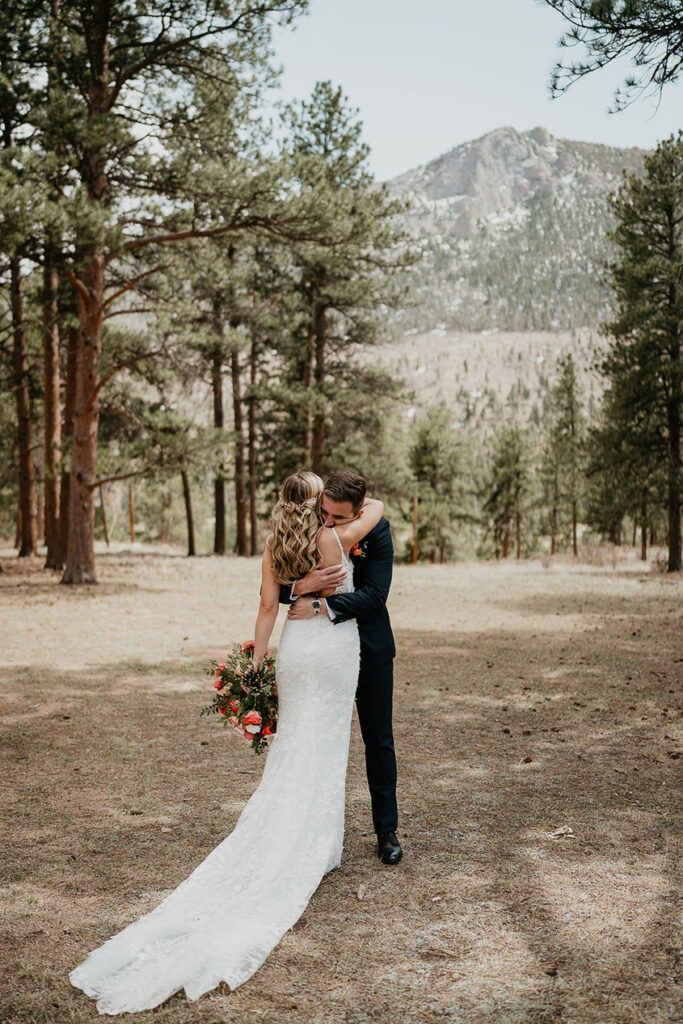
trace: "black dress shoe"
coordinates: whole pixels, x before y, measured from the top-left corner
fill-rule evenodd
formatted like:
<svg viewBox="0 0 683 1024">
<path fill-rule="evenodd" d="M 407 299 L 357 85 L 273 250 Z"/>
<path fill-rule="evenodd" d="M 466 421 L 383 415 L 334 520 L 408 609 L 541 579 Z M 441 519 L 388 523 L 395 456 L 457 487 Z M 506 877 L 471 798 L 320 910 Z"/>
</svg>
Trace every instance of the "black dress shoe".
<svg viewBox="0 0 683 1024">
<path fill-rule="evenodd" d="M 378 834 L 378 856 L 382 863 L 393 865 L 398 864 L 402 857 L 403 852 L 400 844 L 394 831 L 386 831 Z"/>
</svg>

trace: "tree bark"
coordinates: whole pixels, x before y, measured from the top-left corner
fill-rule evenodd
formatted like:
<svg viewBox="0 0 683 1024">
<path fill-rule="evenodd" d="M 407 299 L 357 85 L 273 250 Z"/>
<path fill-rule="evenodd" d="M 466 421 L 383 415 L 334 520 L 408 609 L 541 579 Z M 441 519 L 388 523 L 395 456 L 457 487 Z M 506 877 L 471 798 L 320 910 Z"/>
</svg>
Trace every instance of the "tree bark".
<svg viewBox="0 0 683 1024">
<path fill-rule="evenodd" d="M 46 262 L 43 278 L 43 351 L 44 386 L 44 431 L 45 467 L 44 471 L 45 503 L 45 539 L 47 548 L 45 567 L 51 569 L 60 568 L 58 557 L 59 551 L 60 466 L 61 444 L 60 383 L 58 311 L 57 302 L 58 275 L 54 265 Z"/>
<path fill-rule="evenodd" d="M 188 540 L 188 558 L 196 555 L 193 514 L 189 481 L 188 475 L 184 467 L 181 471 L 181 475 L 183 487 L 183 492 L 186 515 Z"/>
<path fill-rule="evenodd" d="M 502 556 L 504 559 L 508 557 L 509 553 L 510 539 L 510 521 L 509 519 L 505 521 L 503 529 L 503 539 Z"/>
<path fill-rule="evenodd" d="M 129 500 L 129 533 L 131 544 L 134 544 L 136 539 L 135 530 L 135 516 L 134 495 L 134 491 L 132 482 L 129 482 L 128 488 Z"/>
<path fill-rule="evenodd" d="M 252 556 L 258 554 L 257 488 L 256 471 L 256 449 L 257 445 L 256 426 L 256 393 L 258 362 L 258 355 L 256 341 L 252 338 L 250 353 L 250 390 L 248 404 L 248 478 L 249 500 L 250 540 L 250 552 Z"/>
<path fill-rule="evenodd" d="M 669 546 L 668 563 L 668 572 L 683 572 L 683 551 L 681 530 L 681 399 L 680 380 L 677 399 L 669 401 L 667 410 L 668 428 L 668 539 Z"/>
<path fill-rule="evenodd" d="M 558 512 L 560 499 L 559 490 L 559 467 L 557 461 L 556 453 L 553 450 L 553 487 L 551 517 L 551 549 L 550 554 L 555 556 L 557 548 L 558 516 Z"/>
<path fill-rule="evenodd" d="M 578 512 L 577 503 L 574 499 L 572 502 L 572 543 L 573 553 L 576 558 L 578 555 L 578 545 L 577 534 Z"/>
<path fill-rule="evenodd" d="M 102 326 L 105 258 L 103 237 L 91 237 L 78 246 L 83 262 L 78 271 L 78 281 L 73 281 L 78 300 L 77 372 L 73 418 L 73 438 L 69 501 L 69 526 L 66 562 L 62 584 L 96 583 L 94 549 L 94 527 L 97 443 L 99 416 L 98 392 Z M 88 119 L 94 142 L 84 153 L 81 173 L 89 201 L 95 206 L 104 207 L 108 196 L 107 157 L 101 137 L 103 130 L 102 125 L 110 110 L 109 83 L 109 37 L 111 14 L 110 0 L 93 0 L 84 19 L 85 44 L 89 58 L 87 93 Z"/>
<path fill-rule="evenodd" d="M 644 496 L 641 502 L 641 548 L 640 557 L 642 561 L 647 561 L 647 503 Z"/>
<path fill-rule="evenodd" d="M 10 258 L 11 278 L 11 300 L 13 335 L 13 370 L 17 417 L 19 460 L 19 505 L 21 520 L 21 542 L 19 548 L 19 557 L 26 557 L 35 554 L 36 545 L 35 475 L 32 454 L 32 430 L 24 313 L 23 285 L 19 257 L 14 256 Z"/>
<path fill-rule="evenodd" d="M 99 415 L 98 387 L 101 350 L 102 305 L 104 272 L 104 254 L 102 246 L 97 246 L 88 256 L 81 274 L 82 289 L 78 295 L 79 325 L 77 336 L 76 377 L 73 417 L 73 436 L 69 492 L 69 525 L 66 564 L 61 583 L 66 584 L 96 583 L 94 548 L 94 534 L 97 439 Z"/>
<path fill-rule="evenodd" d="M 418 562 L 418 495 L 413 495 L 413 538 L 412 559 L 412 563 L 415 567 Z"/>
<path fill-rule="evenodd" d="M 314 338 L 313 323 L 312 318 L 309 327 L 303 367 L 302 382 L 304 393 L 304 403 L 301 413 L 303 426 L 302 431 L 302 466 L 312 466 L 313 421 L 312 400 L 313 372 L 313 360 Z"/>
<path fill-rule="evenodd" d="M 99 491 L 99 510 L 102 514 L 102 526 L 104 530 L 104 543 L 109 549 L 110 543 L 110 530 L 108 522 L 106 522 L 106 508 L 104 504 L 104 491 L 100 482 L 98 489 Z"/>
<path fill-rule="evenodd" d="M 45 499 L 44 490 L 42 486 L 39 477 L 36 482 L 36 543 L 37 547 L 45 543 Z"/>
<path fill-rule="evenodd" d="M 241 391 L 241 370 L 238 350 L 233 346 L 230 356 L 233 408 L 233 417 L 235 436 L 234 483 L 236 518 L 236 534 L 235 551 L 238 556 L 246 556 L 249 552 L 247 534 L 247 509 L 245 479 L 245 454 L 244 421 Z"/>
<path fill-rule="evenodd" d="M 667 412 L 668 512 L 668 572 L 683 572 L 683 550 L 681 530 L 681 500 L 682 478 L 681 453 L 681 412 L 683 405 L 683 381 L 681 377 L 682 352 L 680 335 L 677 327 L 672 338 L 669 354 L 671 365 L 671 381 L 667 398 Z M 670 301 L 672 308 L 676 309 L 677 297 L 675 286 L 671 285 Z"/>
<path fill-rule="evenodd" d="M 681 410 L 683 405 L 682 354 L 679 321 L 679 294 L 676 281 L 670 279 L 668 289 L 668 311 L 673 326 L 667 353 L 670 364 L 670 379 L 666 397 L 668 485 L 668 572 L 683 572 L 683 551 L 681 529 L 681 487 L 682 483 L 681 452 Z M 671 266 L 675 266 L 680 257 L 680 246 L 677 222 L 680 222 L 682 209 L 673 210 L 673 206 L 667 209 L 668 227 L 668 253 Z"/>
<path fill-rule="evenodd" d="M 326 307 L 321 301 L 317 301 L 314 307 L 314 329 L 315 351 L 314 376 L 316 387 L 316 406 L 313 418 L 312 453 L 312 470 L 320 476 L 325 474 L 326 449 L 326 421 L 324 405 L 323 387 L 326 377 L 327 334 Z"/>
<path fill-rule="evenodd" d="M 226 513 L 225 490 L 225 467 L 222 460 L 214 476 L 214 505 L 215 511 L 214 554 L 225 555 L 226 551 Z M 214 425 L 219 431 L 224 429 L 224 416 L 222 378 L 223 357 L 220 349 L 216 348 L 213 353 L 212 360 L 212 383 L 214 418 Z"/>
<path fill-rule="evenodd" d="M 70 445 L 73 435 L 73 413 L 75 402 L 77 375 L 78 347 L 78 329 L 73 325 L 68 331 L 67 360 L 62 428 L 63 447 Z M 58 520 L 58 538 L 54 569 L 63 569 L 65 564 L 68 545 L 70 497 L 70 466 L 62 465 L 60 488 L 60 504 Z"/>
</svg>

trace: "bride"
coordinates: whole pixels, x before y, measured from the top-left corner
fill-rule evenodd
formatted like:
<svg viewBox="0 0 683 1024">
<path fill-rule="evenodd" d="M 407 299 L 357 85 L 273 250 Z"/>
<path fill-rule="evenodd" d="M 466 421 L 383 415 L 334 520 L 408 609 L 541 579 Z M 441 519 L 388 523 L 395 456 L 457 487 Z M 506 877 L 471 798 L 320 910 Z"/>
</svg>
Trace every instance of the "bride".
<svg viewBox="0 0 683 1024">
<path fill-rule="evenodd" d="M 325 873 L 340 865 L 344 830 L 345 782 L 352 710 L 359 669 L 359 638 L 355 619 L 333 625 L 325 614 L 286 622 L 282 631 L 276 665 L 280 717 L 260 783 L 240 815 L 233 831 L 159 906 L 112 937 L 69 974 L 71 983 L 95 999 L 101 1015 L 134 1012 L 155 1007 L 182 988 L 192 1001 L 224 981 L 233 989 L 251 977 L 286 931 L 296 923 Z M 277 617 L 280 583 L 292 584 L 313 569 L 342 564 L 347 574 L 340 586 L 321 593 L 321 597 L 354 590 L 349 552 L 381 520 L 383 503 L 367 499 L 355 520 L 338 528 L 325 528 L 319 504 L 324 482 L 312 472 L 298 472 L 284 482 L 270 521 L 272 531 L 263 554 L 261 599 L 255 629 L 255 662 L 262 660 Z"/>
</svg>

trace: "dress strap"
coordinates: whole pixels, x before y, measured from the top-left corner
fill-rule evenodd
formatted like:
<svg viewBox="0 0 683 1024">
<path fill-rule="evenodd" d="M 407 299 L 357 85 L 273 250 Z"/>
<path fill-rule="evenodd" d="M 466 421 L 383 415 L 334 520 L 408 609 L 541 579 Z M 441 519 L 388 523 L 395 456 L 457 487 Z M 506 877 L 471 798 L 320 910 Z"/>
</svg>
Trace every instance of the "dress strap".
<svg viewBox="0 0 683 1024">
<path fill-rule="evenodd" d="M 346 559 L 342 543 L 337 533 L 336 529 L 332 526 L 332 531 L 338 543 L 342 556 L 342 560 Z"/>
</svg>

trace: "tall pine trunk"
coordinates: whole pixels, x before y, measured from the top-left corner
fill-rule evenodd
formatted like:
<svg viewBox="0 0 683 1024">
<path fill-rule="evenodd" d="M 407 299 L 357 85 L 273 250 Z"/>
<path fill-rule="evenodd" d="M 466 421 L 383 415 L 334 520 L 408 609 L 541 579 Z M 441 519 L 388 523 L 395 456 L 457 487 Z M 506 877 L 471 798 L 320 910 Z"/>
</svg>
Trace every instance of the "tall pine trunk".
<svg viewBox="0 0 683 1024">
<path fill-rule="evenodd" d="M 257 490 L 256 469 L 256 449 L 257 443 L 256 420 L 256 393 L 258 362 L 258 354 L 256 340 L 252 337 L 249 362 L 250 366 L 250 387 L 248 403 L 248 478 L 249 500 L 250 540 L 250 554 L 254 557 L 258 552 Z"/>
<path fill-rule="evenodd" d="M 183 493 L 186 516 L 188 540 L 188 557 L 196 556 L 194 525 L 189 478 L 186 470 L 182 467 L 181 474 L 183 489 Z"/>
<path fill-rule="evenodd" d="M 13 370 L 16 406 L 19 458 L 19 506 L 21 526 L 20 533 L 19 558 L 34 555 L 36 548 L 36 512 L 35 475 L 32 454 L 32 434 L 24 310 L 23 285 L 19 257 L 14 256 L 10 258 L 11 278 L 11 302 L 13 337 Z"/>
<path fill-rule="evenodd" d="M 214 503 L 215 519 L 214 542 L 214 553 L 223 556 L 226 552 L 226 511 L 225 488 L 225 463 L 221 460 L 214 477 Z M 212 383 L 214 418 L 214 427 L 222 431 L 224 427 L 224 415 L 222 377 L 223 358 L 221 349 L 215 348 L 212 357 Z"/>
<path fill-rule="evenodd" d="M 683 571 L 683 557 L 681 527 L 681 494 L 682 478 L 681 455 L 681 411 L 683 404 L 682 355 L 680 331 L 677 322 L 671 340 L 669 355 L 671 364 L 670 383 L 666 405 L 668 435 L 667 439 L 668 471 L 668 572 L 676 572 Z M 669 287 L 669 302 L 672 313 L 676 311 L 679 302 L 677 285 L 672 282 Z M 673 223 L 670 227 L 670 248 L 673 258 L 676 248 Z"/>
<path fill-rule="evenodd" d="M 61 448 L 59 334 L 57 296 L 58 278 L 56 267 L 50 263 L 47 253 L 43 281 L 43 360 L 44 382 L 45 514 L 45 537 L 47 550 L 45 567 L 50 569 L 61 568 L 58 557 L 59 553 L 60 462 Z"/>
<path fill-rule="evenodd" d="M 681 488 L 682 482 L 681 459 L 681 411 L 683 404 L 682 358 L 679 316 L 679 291 L 676 281 L 670 280 L 668 292 L 669 311 L 673 325 L 668 354 L 671 366 L 668 393 L 666 397 L 668 476 L 668 572 L 683 572 L 683 557 L 681 527 Z M 668 242 L 669 258 L 673 267 L 680 259 L 680 246 L 675 214 L 680 218 L 683 210 L 668 210 Z"/>
<path fill-rule="evenodd" d="M 62 584 L 96 583 L 94 543 L 97 438 L 99 419 L 98 391 L 102 325 L 105 259 L 104 242 L 99 230 L 96 235 L 83 238 L 78 246 L 82 263 L 72 280 L 78 302 L 77 364 L 73 419 L 73 437 L 69 494 L 69 520 L 66 562 Z M 95 207 L 104 208 L 108 196 L 107 157 L 103 144 L 98 140 L 103 130 L 102 126 L 110 111 L 109 80 L 109 37 L 111 13 L 111 0 L 93 0 L 84 23 L 86 48 L 89 60 L 89 78 L 87 88 L 88 118 L 94 141 L 84 154 L 81 173 L 89 201 Z"/>
<path fill-rule="evenodd" d="M 309 325 L 308 334 L 303 366 L 302 383 L 304 394 L 304 404 L 301 412 L 302 422 L 302 465 L 309 467 L 312 463 L 313 424 L 313 405 L 312 401 L 314 336 L 313 319 L 312 317 Z"/>
<path fill-rule="evenodd" d="M 667 405 L 668 437 L 668 531 L 669 544 L 668 572 L 678 572 L 683 570 L 683 558 L 681 528 L 681 382 L 679 377 L 678 382 L 678 395 L 674 389 Z M 678 359 L 680 365 L 680 351 Z"/>
<path fill-rule="evenodd" d="M 641 517 L 641 550 L 640 557 L 642 561 L 647 561 L 647 502 L 644 494 L 641 501 L 640 519 Z"/>
<path fill-rule="evenodd" d="M 550 554 L 555 556 L 557 548 L 558 516 L 558 510 L 560 497 L 559 494 L 559 469 L 556 461 L 554 462 L 553 487 L 551 515 L 551 549 Z"/>
<path fill-rule="evenodd" d="M 314 377 L 316 388 L 316 406 L 313 418 L 312 451 L 312 470 L 320 476 L 324 476 L 325 471 L 326 439 L 326 421 L 324 403 L 323 387 L 326 378 L 327 332 L 326 306 L 321 302 L 317 302 L 314 309 L 314 329 L 315 351 Z"/>
<path fill-rule="evenodd" d="M 69 494 L 69 520 L 66 562 L 62 583 L 67 584 L 96 583 L 94 539 L 96 471 L 99 410 L 98 389 L 101 348 L 102 307 L 105 261 L 103 247 L 98 245 L 88 255 L 80 276 L 80 286 L 78 291 L 79 327 L 77 334 L 76 371 Z"/>
<path fill-rule="evenodd" d="M 249 552 L 247 533 L 247 507 L 245 477 L 245 461 L 244 416 L 241 389 L 241 369 L 238 349 L 233 345 L 230 357 L 233 407 L 233 419 L 235 435 L 234 476 L 235 509 L 236 513 L 236 532 L 235 553 L 239 556 L 246 556 Z"/>
<path fill-rule="evenodd" d="M 36 533 L 37 547 L 45 543 L 45 499 L 43 482 L 40 478 L 39 471 L 36 475 Z"/>
<path fill-rule="evenodd" d="M 510 535 L 511 531 L 510 529 L 511 523 L 509 518 L 505 520 L 503 528 L 503 535 L 502 558 L 507 558 L 509 554 L 510 540 Z"/>
<path fill-rule="evenodd" d="M 63 447 L 70 445 L 73 435 L 73 414 L 77 381 L 78 339 L 78 330 L 74 325 L 68 328 L 67 360 L 62 428 Z M 68 545 L 70 494 L 70 462 L 68 466 L 63 464 L 60 485 L 60 504 L 58 520 L 58 538 L 54 569 L 64 569 Z"/>
</svg>

